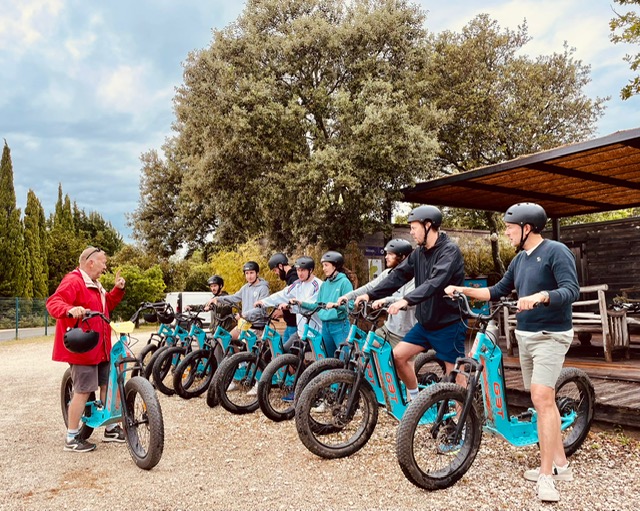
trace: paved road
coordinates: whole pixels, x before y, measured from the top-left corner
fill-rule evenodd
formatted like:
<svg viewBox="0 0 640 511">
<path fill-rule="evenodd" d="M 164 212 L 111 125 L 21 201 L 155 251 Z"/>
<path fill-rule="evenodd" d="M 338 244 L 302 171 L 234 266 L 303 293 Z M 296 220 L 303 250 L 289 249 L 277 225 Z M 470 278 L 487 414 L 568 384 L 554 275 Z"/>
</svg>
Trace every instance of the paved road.
<svg viewBox="0 0 640 511">
<path fill-rule="evenodd" d="M 18 330 L 18 338 L 23 339 L 47 335 L 53 335 L 55 331 L 55 326 L 48 326 L 45 334 L 45 327 L 26 328 L 22 328 Z M 11 340 L 16 339 L 16 333 L 15 329 L 8 329 L 6 330 L 0 330 L 0 341 Z"/>
</svg>

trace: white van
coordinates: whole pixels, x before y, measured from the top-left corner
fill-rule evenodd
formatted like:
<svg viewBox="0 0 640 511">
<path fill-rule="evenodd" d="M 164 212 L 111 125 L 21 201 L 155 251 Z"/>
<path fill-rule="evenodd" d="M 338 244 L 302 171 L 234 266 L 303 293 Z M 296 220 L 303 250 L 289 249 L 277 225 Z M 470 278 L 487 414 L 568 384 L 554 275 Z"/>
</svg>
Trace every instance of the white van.
<svg viewBox="0 0 640 511">
<path fill-rule="evenodd" d="M 187 306 L 200 305 L 206 304 L 214 295 L 210 292 L 171 292 L 166 295 L 165 301 L 171 305 L 176 313 L 184 311 Z M 205 328 L 209 326 L 211 321 L 211 312 L 200 312 L 198 316 L 202 321 Z"/>
</svg>

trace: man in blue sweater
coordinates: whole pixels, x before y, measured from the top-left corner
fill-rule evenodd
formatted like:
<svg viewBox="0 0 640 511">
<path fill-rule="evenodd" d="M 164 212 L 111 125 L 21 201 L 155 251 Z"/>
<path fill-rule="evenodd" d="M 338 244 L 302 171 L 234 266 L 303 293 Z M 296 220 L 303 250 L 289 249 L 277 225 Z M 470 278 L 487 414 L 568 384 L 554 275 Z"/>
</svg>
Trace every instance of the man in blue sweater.
<svg viewBox="0 0 640 511">
<path fill-rule="evenodd" d="M 555 385 L 563 365 L 564 359 L 573 338 L 571 304 L 578 299 L 579 289 L 574 255 L 566 246 L 558 242 L 543 239 L 540 233 L 548 219 L 542 206 L 532 203 L 519 203 L 510 207 L 505 214 L 506 235 L 519 252 L 510 264 L 503 278 L 494 286 L 487 288 L 475 288 L 448 286 L 444 291 L 451 296 L 456 291 L 475 299 L 484 300 L 496 300 L 511 293 L 515 289 L 518 295 L 517 325 L 515 332 L 518 343 L 521 366 L 525 388 L 530 389 L 532 402 L 537 412 L 541 467 L 524 472 L 525 479 L 537 482 L 537 495 L 540 500 L 554 502 L 559 500 L 559 494 L 554 484 L 554 480 L 569 481 L 573 480 L 572 470 L 567 461 L 562 442 L 559 412 L 555 402 Z"/>
</svg>

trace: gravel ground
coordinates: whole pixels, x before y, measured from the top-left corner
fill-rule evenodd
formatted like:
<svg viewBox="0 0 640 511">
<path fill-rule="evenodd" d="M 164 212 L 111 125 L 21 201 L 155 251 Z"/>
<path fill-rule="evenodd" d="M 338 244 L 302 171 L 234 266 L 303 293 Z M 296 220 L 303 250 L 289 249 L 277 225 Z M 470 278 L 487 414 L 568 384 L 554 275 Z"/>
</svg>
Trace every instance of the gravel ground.
<svg viewBox="0 0 640 511">
<path fill-rule="evenodd" d="M 220 409 L 210 409 L 202 398 L 189 401 L 160 395 L 165 425 L 165 450 L 159 465 L 149 472 L 138 469 L 130 458 L 125 445 L 99 442 L 103 430 L 94 431 L 93 440 L 98 440 L 98 449 L 86 454 L 62 452 L 64 428 L 60 410 L 59 387 L 65 365 L 50 361 L 51 339 L 4 342 L 0 344 L 0 478 L 0 510 L 43 510 L 56 509 L 85 510 L 296 509 L 490 509 L 555 509 L 562 510 L 637 509 L 639 496 L 640 440 L 613 431 L 592 431 L 582 448 L 572 458 L 576 480 L 558 483 L 562 502 L 542 505 L 535 499 L 534 484 L 522 479 L 522 470 L 539 465 L 537 448 L 516 449 L 502 440 L 485 435 L 478 457 L 465 477 L 451 489 L 430 493 L 415 487 L 405 479 L 395 459 L 395 420 L 382 413 L 373 438 L 359 453 L 343 460 L 324 460 L 313 456 L 299 441 L 293 422 L 272 423 L 259 412 L 239 417 Z"/>
</svg>

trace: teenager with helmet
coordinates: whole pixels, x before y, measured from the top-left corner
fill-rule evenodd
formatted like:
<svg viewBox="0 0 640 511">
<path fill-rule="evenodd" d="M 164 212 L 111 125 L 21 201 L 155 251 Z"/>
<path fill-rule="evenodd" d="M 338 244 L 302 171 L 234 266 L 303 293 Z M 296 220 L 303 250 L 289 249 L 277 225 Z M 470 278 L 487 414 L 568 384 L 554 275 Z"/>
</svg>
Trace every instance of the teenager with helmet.
<svg viewBox="0 0 640 511">
<path fill-rule="evenodd" d="M 501 280 L 493 286 L 486 288 L 472 288 L 456 286 L 450 286 L 445 290 L 449 295 L 456 291 L 475 299 L 486 301 L 509 295 L 514 289 L 518 295 L 517 325 L 515 332 L 518 343 L 520 361 L 525 388 L 530 390 L 532 402 L 537 412 L 541 467 L 525 471 L 524 479 L 537 482 L 537 496 L 541 501 L 559 501 L 559 495 L 553 480 L 573 481 L 572 469 L 568 464 L 563 447 L 559 413 L 555 399 L 555 386 L 574 335 L 572 327 L 572 303 L 578 299 L 579 287 L 574 255 L 565 245 L 556 241 L 544 239 L 540 233 L 546 224 L 547 216 L 543 208 L 536 203 L 519 203 L 510 207 L 504 215 L 505 233 L 511 243 L 518 251 Z"/>
<path fill-rule="evenodd" d="M 464 261 L 460 248 L 439 230 L 442 220 L 442 214 L 438 208 L 428 205 L 413 208 L 408 217 L 411 234 L 418 245 L 416 249 L 379 284 L 367 294 L 360 296 L 358 300 L 376 300 L 387 296 L 396 291 L 411 280 L 415 278 L 415 289 L 392 304 L 389 308 L 389 314 L 394 315 L 407 306 L 416 306 L 416 324 L 397 345 L 393 351 L 397 372 L 406 385 L 410 400 L 418 395 L 418 384 L 413 365 L 415 355 L 431 348 L 435 350 L 437 357 L 445 363 L 447 373 L 452 370 L 457 358 L 464 355 L 464 344 L 466 333 L 466 326 L 460 319 L 457 304 L 444 296 L 444 289 L 449 285 L 462 285 L 464 281 Z"/>
<path fill-rule="evenodd" d="M 247 261 L 242 268 L 246 282 L 236 293 L 230 295 L 214 297 L 211 301 L 212 304 L 217 306 L 242 304 L 241 313 L 236 315 L 236 320 L 243 318 L 252 323 L 252 329 L 260 332 L 264 329 L 267 319 L 263 309 L 255 307 L 255 302 L 264 298 L 269 295 L 269 285 L 267 281 L 259 276 L 259 266 L 257 262 L 253 261 Z M 239 328 L 234 328 L 231 333 L 234 339 L 238 338 L 240 334 Z"/>
<path fill-rule="evenodd" d="M 211 310 L 211 317 L 210 330 L 214 333 L 218 326 L 219 326 L 230 332 L 235 327 L 236 323 L 235 319 L 232 316 L 232 310 L 230 305 L 224 305 L 216 306 L 214 303 L 216 297 L 221 296 L 228 296 L 227 292 L 223 290 L 224 286 L 224 279 L 218 275 L 213 275 L 207 280 L 207 284 L 212 292 L 213 296 L 207 303 L 204 308 L 205 311 Z M 225 318 L 221 320 L 216 318 Z"/>
<path fill-rule="evenodd" d="M 402 239 L 393 239 L 384 246 L 386 269 L 377 277 L 363 286 L 339 298 L 337 304 L 342 304 L 366 294 L 373 289 L 380 283 L 403 261 L 412 253 L 413 247 L 409 241 Z M 393 315 L 389 315 L 383 326 L 377 330 L 376 334 L 388 340 L 393 347 L 398 344 L 415 324 L 415 307 L 410 307 Z M 374 308 L 378 308 L 385 304 L 391 304 L 398 300 L 415 289 L 415 283 L 413 279 L 389 296 L 373 303 Z M 335 304 L 327 304 L 333 307 Z"/>
<path fill-rule="evenodd" d="M 322 282 L 314 273 L 315 265 L 315 261 L 310 256 L 302 256 L 295 261 L 295 270 L 298 278 L 291 284 L 282 290 L 271 295 L 257 302 L 255 306 L 277 306 L 282 309 L 288 309 L 292 301 L 305 302 L 315 302 L 317 298 Z M 296 334 L 301 338 L 303 334 L 304 323 L 302 315 L 298 314 L 293 314 L 297 321 L 296 331 L 292 332 L 294 336 Z M 310 326 L 318 331 L 321 331 L 321 322 L 315 313 L 310 320 Z M 285 329 L 285 351 L 289 348 L 293 342 L 291 336 L 287 337 Z"/>
<path fill-rule="evenodd" d="M 68 428 L 64 447 L 64 451 L 87 452 L 95 449 L 96 445 L 78 437 L 81 417 L 90 394 L 100 387 L 100 398 L 105 402 L 109 373 L 109 360 L 111 349 L 111 327 L 98 317 L 81 322 L 86 310 L 101 311 L 107 318 L 124 296 L 125 280 L 117 271 L 114 288 L 108 293 L 99 282 L 100 276 L 107 271 L 107 256 L 100 248 L 88 247 L 80 254 L 78 267 L 64 277 L 55 292 L 48 299 L 46 305 L 49 314 L 57 320 L 52 360 L 70 363 L 74 392 L 68 410 Z M 125 443 L 124 432 L 119 425 L 113 424 L 106 427 L 103 441 Z M 92 342 L 84 346 L 84 341 L 90 338 Z"/>
<path fill-rule="evenodd" d="M 286 282 L 287 287 L 291 285 L 298 280 L 298 274 L 295 268 L 290 265 L 287 256 L 282 253 L 276 253 L 271 256 L 268 262 L 269 269 L 276 274 L 282 280 Z M 280 309 L 282 312 L 282 318 L 286 325 L 283 335 L 283 339 L 287 341 L 296 333 L 298 321 L 296 315 L 291 312 L 288 307 L 284 306 Z M 278 315 L 274 315 L 275 318 L 281 317 Z"/>
<path fill-rule="evenodd" d="M 334 251 L 328 251 L 322 255 L 321 260 L 322 268 L 325 278 L 314 302 L 297 300 L 292 300 L 292 303 L 299 303 L 301 307 L 308 309 L 314 309 L 316 302 L 325 303 L 336 302 L 339 297 L 353 290 L 351 282 L 344 272 L 344 259 L 341 253 Z M 349 324 L 347 312 L 344 308 L 321 309 L 317 314 L 322 323 L 322 337 L 328 354 L 332 355 L 340 344 L 346 339 L 349 331 Z"/>
</svg>

